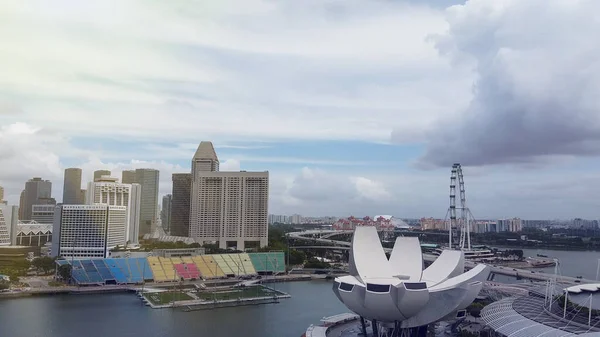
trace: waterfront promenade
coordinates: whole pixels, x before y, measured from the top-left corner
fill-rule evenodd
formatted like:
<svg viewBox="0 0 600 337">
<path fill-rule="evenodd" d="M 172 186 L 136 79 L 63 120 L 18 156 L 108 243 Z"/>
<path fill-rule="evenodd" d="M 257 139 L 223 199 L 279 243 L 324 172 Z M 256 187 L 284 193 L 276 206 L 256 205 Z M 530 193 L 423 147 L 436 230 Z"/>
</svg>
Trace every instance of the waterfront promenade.
<svg viewBox="0 0 600 337">
<path fill-rule="evenodd" d="M 91 294 L 100 293 L 123 292 L 135 292 L 141 290 L 143 287 L 148 288 L 171 288 L 175 286 L 180 286 L 179 282 L 161 282 L 159 283 L 149 282 L 143 285 L 113 285 L 91 286 L 69 286 L 53 287 L 45 286 L 25 288 L 21 290 L 0 293 L 0 299 L 5 298 L 11 298 L 43 295 L 62 294 Z M 257 281 L 264 284 L 271 283 L 289 282 L 298 281 L 310 281 L 312 278 L 308 275 L 276 275 L 274 276 L 267 276 L 262 279 Z M 197 281 L 185 282 L 184 285 L 204 284 L 210 287 L 227 286 L 232 286 L 241 282 L 240 280 L 232 279 L 216 279 L 207 281 Z"/>
</svg>

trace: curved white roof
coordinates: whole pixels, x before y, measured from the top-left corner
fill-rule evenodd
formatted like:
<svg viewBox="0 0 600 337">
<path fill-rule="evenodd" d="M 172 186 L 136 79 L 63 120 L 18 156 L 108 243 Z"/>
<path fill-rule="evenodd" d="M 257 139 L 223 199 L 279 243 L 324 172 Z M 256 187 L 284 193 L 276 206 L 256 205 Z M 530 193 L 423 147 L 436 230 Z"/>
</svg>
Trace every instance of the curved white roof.
<svg viewBox="0 0 600 337">
<path fill-rule="evenodd" d="M 451 277 L 459 275 L 464 272 L 464 255 L 462 251 L 454 250 L 443 250 L 439 257 L 426 269 L 423 272 L 423 280 L 436 284 L 444 281 Z"/>
<path fill-rule="evenodd" d="M 350 252 L 350 275 L 336 278 L 333 290 L 337 297 L 352 311 L 368 319 L 376 319 L 382 322 L 402 321 L 402 327 L 413 327 L 431 323 L 453 314 L 469 305 L 477 296 L 490 271 L 489 266 L 479 264 L 464 274 L 464 252 L 445 250 L 433 264 L 423 271 L 423 261 L 420 244 L 418 238 L 408 237 L 397 238 L 389 260 L 387 259 L 375 227 L 363 226 L 355 229 Z"/>
<path fill-rule="evenodd" d="M 388 261 L 383 248 L 380 242 L 379 236 L 375 227 L 367 226 L 357 227 L 352 241 L 352 247 L 350 254 L 352 257 L 351 261 L 355 266 L 350 270 L 355 270 L 359 275 L 353 275 L 359 277 L 363 280 L 367 278 L 392 278 L 393 274 L 390 268 L 388 268 Z"/>
<path fill-rule="evenodd" d="M 591 284 L 582 284 L 569 287 L 565 289 L 567 292 L 572 293 L 593 292 L 600 290 L 600 283 L 593 283 Z"/>
<path fill-rule="evenodd" d="M 411 281 L 421 281 L 423 270 L 423 259 L 419 240 L 415 237 L 398 237 L 395 242 L 394 247 L 390 256 L 389 262 L 395 277 L 401 277 L 401 279 L 407 279 Z"/>
</svg>

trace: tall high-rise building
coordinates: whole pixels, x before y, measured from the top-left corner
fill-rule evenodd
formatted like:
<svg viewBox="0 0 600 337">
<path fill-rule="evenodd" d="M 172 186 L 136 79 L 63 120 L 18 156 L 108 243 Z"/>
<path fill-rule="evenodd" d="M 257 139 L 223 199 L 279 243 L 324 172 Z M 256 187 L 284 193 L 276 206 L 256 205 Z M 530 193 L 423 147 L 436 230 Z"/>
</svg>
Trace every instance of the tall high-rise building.
<svg viewBox="0 0 600 337">
<path fill-rule="evenodd" d="M 23 220 L 24 218 L 24 206 L 26 201 L 25 200 L 25 190 L 22 190 L 20 194 L 19 203 L 18 218 L 19 220 Z"/>
<path fill-rule="evenodd" d="M 154 169 L 137 169 L 134 171 L 123 171 L 122 179 L 123 183 L 138 183 L 141 187 L 140 221 L 139 231 L 139 235 L 155 233 L 158 216 L 158 202 L 159 180 L 159 171 Z"/>
<path fill-rule="evenodd" d="M 123 206 L 111 206 L 104 204 L 96 204 L 92 205 L 63 205 L 57 206 L 53 226 L 53 234 L 51 256 L 61 256 L 65 258 L 108 258 L 109 249 L 119 245 L 125 245 L 126 229 L 127 207 Z"/>
<path fill-rule="evenodd" d="M 197 172 L 210 172 L 219 171 L 219 161 L 213 146 L 212 142 L 208 141 L 202 141 L 199 145 L 196 151 L 192 160 L 192 179 L 195 179 Z"/>
<path fill-rule="evenodd" d="M 18 206 L 12 206 L 4 203 L 0 205 L 0 246 L 7 245 L 16 245 L 17 235 L 18 211 Z M 7 244 L 7 238 L 9 239 Z"/>
<path fill-rule="evenodd" d="M 171 214 L 172 202 L 172 195 L 170 194 L 166 194 L 168 195 L 163 196 L 162 200 L 161 219 L 162 228 L 166 231 L 169 231 L 170 225 Z"/>
<path fill-rule="evenodd" d="M 136 245 L 138 242 L 140 217 L 141 187 L 139 184 L 126 184 L 118 183 L 118 179 L 114 178 L 107 179 L 105 176 L 98 181 L 88 183 L 88 194 L 86 197 L 87 203 L 91 205 L 96 204 L 105 204 L 113 206 L 127 206 L 126 229 L 126 241 Z"/>
<path fill-rule="evenodd" d="M 136 179 L 135 170 L 125 170 L 123 171 L 122 172 L 122 177 L 121 182 L 125 184 L 129 184 L 136 183 Z"/>
<path fill-rule="evenodd" d="M 21 216 L 21 220 L 31 220 L 32 210 L 32 205 L 45 204 L 55 204 L 55 200 L 51 197 L 52 183 L 39 177 L 35 177 L 26 182 L 24 191 L 21 198 L 21 204 L 19 205 Z"/>
<path fill-rule="evenodd" d="M 81 202 L 81 204 L 85 204 L 87 203 L 86 198 L 87 190 L 85 189 L 80 189 L 79 194 L 79 199 Z"/>
<path fill-rule="evenodd" d="M 192 186 L 190 214 L 190 227 L 189 236 L 205 241 L 215 241 L 219 243 L 219 247 L 224 249 L 234 246 L 239 250 L 244 250 L 246 241 L 258 242 L 261 247 L 268 245 L 268 214 L 269 176 L 268 172 L 219 172 L 218 159 L 211 142 L 201 142 L 192 160 Z"/>
<path fill-rule="evenodd" d="M 14 238 L 12 234 L 16 226 L 17 220 L 17 210 L 16 206 L 9 206 L 5 204 L 0 204 L 0 246 L 7 246 L 11 244 Z"/>
<path fill-rule="evenodd" d="M 80 198 L 81 185 L 82 177 L 82 170 L 79 168 L 66 168 L 64 175 L 63 200 L 63 204 L 82 204 L 83 202 Z"/>
<path fill-rule="evenodd" d="M 192 182 L 192 177 L 191 173 L 174 173 L 172 176 L 172 197 L 170 223 L 170 235 L 187 237 L 189 236 L 190 220 L 190 201 Z"/>
<path fill-rule="evenodd" d="M 111 175 L 111 171 L 109 170 L 97 170 L 95 171 L 94 172 L 94 180 L 92 181 L 96 181 L 102 178 L 102 176 L 109 176 Z"/>
<path fill-rule="evenodd" d="M 31 220 L 32 220 L 40 224 L 51 224 L 53 223 L 55 208 L 57 206 L 50 204 L 40 204 L 32 206 L 32 215 Z"/>
<path fill-rule="evenodd" d="M 3 203 L 4 199 L 4 189 L 1 185 L 0 187 L 0 203 Z"/>
</svg>

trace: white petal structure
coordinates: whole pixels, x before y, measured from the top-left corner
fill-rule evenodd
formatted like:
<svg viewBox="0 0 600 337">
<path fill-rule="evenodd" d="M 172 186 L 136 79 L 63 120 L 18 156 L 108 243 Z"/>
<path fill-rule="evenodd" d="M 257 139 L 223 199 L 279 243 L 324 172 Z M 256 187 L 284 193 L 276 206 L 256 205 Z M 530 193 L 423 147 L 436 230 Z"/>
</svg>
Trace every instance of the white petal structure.
<svg viewBox="0 0 600 337">
<path fill-rule="evenodd" d="M 418 238 L 398 237 L 388 261 L 375 227 L 356 227 L 353 238 L 349 262 L 350 275 L 336 278 L 334 283 L 333 290 L 337 297 L 352 311 L 366 319 L 384 322 L 400 322 L 402 328 L 419 327 L 455 315 L 457 311 L 466 308 L 477 296 L 490 271 L 489 267 L 481 264 L 464 273 L 464 254 L 460 251 L 446 250 L 427 268 L 423 271 L 423 259 Z"/>
</svg>

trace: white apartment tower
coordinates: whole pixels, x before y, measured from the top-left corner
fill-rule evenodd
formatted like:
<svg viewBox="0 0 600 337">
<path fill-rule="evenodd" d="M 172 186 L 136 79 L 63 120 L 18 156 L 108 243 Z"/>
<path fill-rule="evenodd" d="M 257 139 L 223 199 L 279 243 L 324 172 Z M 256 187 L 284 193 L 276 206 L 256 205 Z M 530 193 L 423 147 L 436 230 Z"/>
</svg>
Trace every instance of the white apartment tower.
<svg viewBox="0 0 600 337">
<path fill-rule="evenodd" d="M 117 178 L 103 177 L 97 181 L 88 183 L 87 195 L 86 199 L 89 204 L 105 204 L 113 206 L 127 206 L 126 227 L 126 232 L 125 241 L 134 244 L 138 243 L 140 216 L 141 188 L 139 184 L 125 184 L 119 183 Z"/>
<path fill-rule="evenodd" d="M 58 205 L 55 213 L 51 255 L 67 258 L 108 258 L 109 249 L 125 243 L 126 229 L 127 207 L 123 206 L 111 206 L 104 204 L 96 204 L 92 205 Z"/>
<path fill-rule="evenodd" d="M 239 250 L 244 250 L 246 241 L 258 242 L 261 247 L 268 245 L 268 211 L 269 177 L 268 172 L 219 172 L 218 160 L 212 144 L 208 142 L 201 142 L 192 161 L 192 188 L 190 214 L 190 236 L 206 242 L 218 242 L 220 248 L 224 249 L 234 246 Z"/>
<path fill-rule="evenodd" d="M 14 214 L 13 207 L 0 203 L 0 246 L 7 246 L 11 244 L 11 233 L 14 225 L 16 227 L 16 214 Z"/>
</svg>

